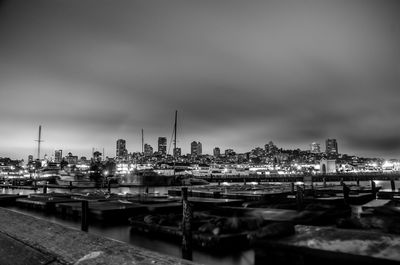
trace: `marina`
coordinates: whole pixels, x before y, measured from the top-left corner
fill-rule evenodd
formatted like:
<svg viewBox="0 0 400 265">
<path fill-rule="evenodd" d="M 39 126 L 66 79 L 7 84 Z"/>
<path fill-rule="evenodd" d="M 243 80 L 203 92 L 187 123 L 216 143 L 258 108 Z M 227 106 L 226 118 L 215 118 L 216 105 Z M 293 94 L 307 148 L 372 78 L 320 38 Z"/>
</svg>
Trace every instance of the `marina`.
<svg viewBox="0 0 400 265">
<path fill-rule="evenodd" d="M 198 255 L 206 259 L 206 264 L 219 264 L 222 259 L 229 264 L 245 265 L 260 264 L 265 260 L 264 254 L 259 254 L 259 246 L 272 244 L 269 238 L 283 242 L 304 230 L 300 225 L 336 229 L 339 236 L 346 234 L 348 229 L 370 230 L 376 233 L 392 233 L 394 237 L 399 233 L 396 226 L 392 224 L 396 218 L 397 201 L 390 199 L 373 199 L 369 181 L 361 181 L 360 186 L 350 183 L 344 186 L 339 183 L 306 187 L 296 185 L 293 192 L 291 184 L 281 183 L 254 185 L 234 184 L 230 186 L 213 185 L 188 187 L 188 201 L 193 207 L 192 234 L 192 253 L 202 253 L 192 256 L 195 262 L 204 262 L 204 259 L 197 259 Z M 45 193 L 35 190 L 3 188 L 0 203 L 6 208 L 31 215 L 52 220 L 57 223 L 79 226 L 84 214 L 82 201 L 87 201 L 88 232 L 98 231 L 105 236 L 110 229 L 114 235 L 126 234 L 115 239 L 140 246 L 149 247 L 145 242 L 157 240 L 162 245 L 166 244 L 170 246 L 161 252 L 180 257 L 182 230 L 180 223 L 182 219 L 182 187 L 158 187 L 111 188 L 110 192 L 93 189 L 67 191 L 50 186 Z M 241 255 L 251 257 L 246 261 L 239 259 L 233 263 L 232 249 L 237 249 Z M 391 182 L 382 181 L 374 187 L 378 190 L 385 190 Z M 131 237 L 146 239 L 137 241 Z M 349 188 L 347 196 L 345 188 Z M 252 192 L 260 196 L 254 197 Z M 278 248 L 279 242 L 273 249 Z M 159 250 L 156 246 L 152 250 Z"/>
</svg>

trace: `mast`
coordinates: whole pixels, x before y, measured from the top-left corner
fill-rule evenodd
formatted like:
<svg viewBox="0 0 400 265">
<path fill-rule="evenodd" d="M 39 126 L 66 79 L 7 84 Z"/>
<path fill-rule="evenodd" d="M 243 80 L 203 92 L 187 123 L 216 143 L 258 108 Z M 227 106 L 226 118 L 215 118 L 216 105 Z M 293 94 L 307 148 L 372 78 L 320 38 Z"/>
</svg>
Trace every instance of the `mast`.
<svg viewBox="0 0 400 265">
<path fill-rule="evenodd" d="M 41 126 L 40 124 L 39 129 L 38 139 L 34 141 L 37 141 L 38 143 L 37 159 L 41 160 L 40 159 L 40 143 L 44 141 L 41 139 Z"/>
<path fill-rule="evenodd" d="M 174 131 L 174 150 L 173 148 L 174 158 L 176 155 L 176 146 L 177 142 L 176 138 L 177 134 L 177 109 L 175 112 L 175 116 Z"/>
</svg>

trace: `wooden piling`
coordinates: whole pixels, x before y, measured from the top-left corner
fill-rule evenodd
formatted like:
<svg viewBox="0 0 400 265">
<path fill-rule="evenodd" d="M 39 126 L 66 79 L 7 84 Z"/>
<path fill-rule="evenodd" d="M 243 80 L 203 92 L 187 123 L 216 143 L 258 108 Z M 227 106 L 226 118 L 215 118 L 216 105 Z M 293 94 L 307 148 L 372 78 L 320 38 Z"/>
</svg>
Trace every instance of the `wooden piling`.
<svg viewBox="0 0 400 265">
<path fill-rule="evenodd" d="M 396 190 L 395 185 L 395 181 L 396 180 L 392 179 L 390 181 L 392 191 L 395 191 Z"/>
<path fill-rule="evenodd" d="M 110 179 L 108 179 L 107 187 L 108 193 L 111 193 L 111 188 Z"/>
<path fill-rule="evenodd" d="M 323 187 L 327 187 L 326 180 L 325 176 L 324 178 L 323 176 Z"/>
<path fill-rule="evenodd" d="M 84 200 L 82 202 L 82 208 L 81 225 L 81 230 L 85 232 L 89 231 L 88 230 L 88 212 L 89 208 L 88 205 L 88 201 Z"/>
<path fill-rule="evenodd" d="M 188 200 L 188 188 L 186 187 L 182 187 L 182 204 L 183 208 L 182 225 L 182 257 L 183 259 L 192 260 L 192 224 L 193 214 L 191 206 Z"/>
<path fill-rule="evenodd" d="M 345 183 L 342 184 L 343 188 L 343 192 L 344 200 L 345 204 L 348 204 L 349 199 L 350 189 Z"/>
<path fill-rule="evenodd" d="M 297 186 L 297 191 L 296 195 L 297 207 L 299 211 L 303 209 L 304 203 L 304 199 L 303 188 L 299 186 Z"/>
<path fill-rule="evenodd" d="M 291 192 L 294 193 L 295 191 L 295 186 L 294 182 L 291 182 Z"/>
<path fill-rule="evenodd" d="M 43 187 L 43 193 L 46 194 L 47 192 L 47 182 L 46 182 Z"/>
<path fill-rule="evenodd" d="M 376 186 L 374 180 L 371 179 L 371 191 L 375 196 L 376 199 Z"/>
<path fill-rule="evenodd" d="M 360 186 L 360 180 L 357 178 L 356 182 L 357 186 Z"/>
</svg>

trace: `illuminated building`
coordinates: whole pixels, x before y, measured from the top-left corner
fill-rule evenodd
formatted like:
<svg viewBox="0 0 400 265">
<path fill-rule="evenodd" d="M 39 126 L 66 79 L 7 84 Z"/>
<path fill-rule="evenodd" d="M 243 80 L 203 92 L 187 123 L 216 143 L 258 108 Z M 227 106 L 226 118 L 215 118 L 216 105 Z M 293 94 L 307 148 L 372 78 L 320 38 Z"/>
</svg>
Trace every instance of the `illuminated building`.
<svg viewBox="0 0 400 265">
<path fill-rule="evenodd" d="M 55 160 L 53 160 L 57 163 L 60 163 L 62 160 L 62 150 L 55 150 Z"/>
<path fill-rule="evenodd" d="M 163 155 L 166 155 L 167 147 L 167 138 L 165 137 L 159 137 L 158 140 L 158 152 Z"/>
<path fill-rule="evenodd" d="M 145 145 L 144 143 L 144 156 L 152 156 L 153 154 L 153 147 L 150 145 L 146 143 Z"/>
<path fill-rule="evenodd" d="M 116 143 L 116 157 L 119 158 L 126 158 L 127 154 L 126 143 L 126 141 L 122 139 L 118 139 Z"/>
<path fill-rule="evenodd" d="M 219 157 L 220 155 L 220 148 L 219 147 L 215 147 L 213 150 L 213 153 L 214 157 Z"/>
<path fill-rule="evenodd" d="M 202 155 L 202 144 L 199 142 L 193 141 L 191 144 L 191 155 L 194 156 L 198 156 Z"/>
<path fill-rule="evenodd" d="M 320 145 L 319 143 L 314 142 L 310 144 L 310 149 L 311 153 L 319 153 L 321 152 Z"/>
<path fill-rule="evenodd" d="M 338 148 L 336 139 L 327 139 L 326 142 L 326 154 L 338 154 Z"/>
</svg>

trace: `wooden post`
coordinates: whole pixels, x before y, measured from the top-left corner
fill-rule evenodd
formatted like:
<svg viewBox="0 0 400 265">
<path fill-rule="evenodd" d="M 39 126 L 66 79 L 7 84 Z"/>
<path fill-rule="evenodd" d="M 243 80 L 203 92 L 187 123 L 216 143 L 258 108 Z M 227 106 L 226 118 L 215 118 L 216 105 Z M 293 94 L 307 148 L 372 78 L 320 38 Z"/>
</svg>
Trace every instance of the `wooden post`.
<svg viewBox="0 0 400 265">
<path fill-rule="evenodd" d="M 396 190 L 395 185 L 395 180 L 393 179 L 390 180 L 391 186 L 392 191 L 395 191 Z"/>
<path fill-rule="evenodd" d="M 108 179 L 107 187 L 108 193 L 111 193 L 111 188 L 110 179 Z"/>
<path fill-rule="evenodd" d="M 291 182 L 291 192 L 294 193 L 295 191 L 295 186 L 294 182 Z"/>
<path fill-rule="evenodd" d="M 72 181 L 70 181 L 69 184 L 69 189 L 72 190 Z"/>
<path fill-rule="evenodd" d="M 343 193 L 345 204 L 348 204 L 349 198 L 350 188 L 348 187 L 347 186 L 345 183 L 342 184 L 343 188 Z"/>
<path fill-rule="evenodd" d="M 81 225 L 81 230 L 85 232 L 89 231 L 88 230 L 88 201 L 84 200 L 82 202 L 82 208 Z"/>
<path fill-rule="evenodd" d="M 297 186 L 297 191 L 296 196 L 297 206 L 299 211 L 303 209 L 304 199 L 303 188 L 299 186 Z"/>
<path fill-rule="evenodd" d="M 325 176 L 324 178 L 323 176 L 323 187 L 327 187 L 326 180 Z"/>
<path fill-rule="evenodd" d="M 371 191 L 374 195 L 375 197 L 376 195 L 376 186 L 374 180 L 371 179 Z"/>
<path fill-rule="evenodd" d="M 46 181 L 43 187 L 43 193 L 46 194 L 47 192 L 47 183 Z"/>
<path fill-rule="evenodd" d="M 357 186 L 360 186 L 360 181 L 358 177 L 356 182 Z"/>
<path fill-rule="evenodd" d="M 183 259 L 192 260 L 192 222 L 193 214 L 191 206 L 188 200 L 188 188 L 186 187 L 182 187 L 182 204 L 183 208 L 182 225 L 182 257 Z"/>
<path fill-rule="evenodd" d="M 244 185 L 246 185 L 246 178 L 243 178 Z"/>
</svg>

